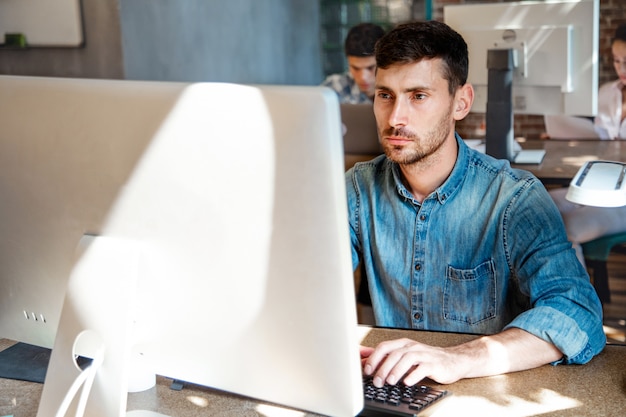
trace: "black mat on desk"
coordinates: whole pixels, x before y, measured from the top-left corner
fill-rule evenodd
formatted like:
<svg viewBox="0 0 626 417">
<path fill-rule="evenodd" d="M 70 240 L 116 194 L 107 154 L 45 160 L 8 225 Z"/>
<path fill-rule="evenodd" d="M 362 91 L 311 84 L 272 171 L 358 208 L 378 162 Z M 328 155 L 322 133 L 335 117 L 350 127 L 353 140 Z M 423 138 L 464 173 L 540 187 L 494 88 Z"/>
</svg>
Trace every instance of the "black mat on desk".
<svg viewBox="0 0 626 417">
<path fill-rule="evenodd" d="M 51 353 L 51 349 L 36 346 L 24 343 L 18 343 L 0 352 L 0 378 L 28 381 L 31 382 L 43 383 L 45 378 L 48 365 Z"/>
</svg>

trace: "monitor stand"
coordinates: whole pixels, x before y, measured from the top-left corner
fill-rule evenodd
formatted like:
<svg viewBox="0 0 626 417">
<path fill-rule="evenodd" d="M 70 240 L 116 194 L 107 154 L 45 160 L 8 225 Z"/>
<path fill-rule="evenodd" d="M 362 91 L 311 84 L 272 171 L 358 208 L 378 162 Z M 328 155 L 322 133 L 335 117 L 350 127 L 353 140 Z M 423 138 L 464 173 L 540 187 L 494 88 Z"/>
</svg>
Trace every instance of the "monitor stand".
<svg viewBox="0 0 626 417">
<path fill-rule="evenodd" d="M 516 51 L 512 49 L 489 49 L 487 58 L 488 74 L 488 93 L 486 109 L 486 153 L 498 159 L 505 159 L 518 164 L 540 164 L 545 156 L 545 150 L 516 150 L 514 135 L 514 121 L 512 87 L 513 71 L 516 66 Z"/>
<path fill-rule="evenodd" d="M 134 379 L 133 368 L 136 364 L 133 354 L 134 336 L 133 332 L 134 312 L 141 252 L 139 246 L 129 240 L 109 237 L 99 237 L 84 235 L 79 245 L 81 253 L 69 278 L 64 304 L 45 380 L 37 416 L 42 417 L 60 414 L 90 417 L 120 417 L 126 414 L 127 396 Z M 79 356 L 93 358 L 92 364 L 83 370 L 74 359 Z M 159 414 L 149 414 L 154 417 Z"/>
<path fill-rule="evenodd" d="M 69 279 L 60 321 L 45 380 L 37 416 L 44 417 L 58 414 L 91 417 L 169 417 L 159 413 L 143 410 L 126 411 L 128 392 L 142 391 L 154 387 L 157 378 L 140 359 L 138 353 L 133 348 L 135 339 L 133 324 L 135 317 L 136 295 L 141 256 L 140 245 L 126 239 L 86 235 L 79 242 L 78 259 Z M 75 358 L 93 358 L 87 366 L 82 366 Z"/>
</svg>

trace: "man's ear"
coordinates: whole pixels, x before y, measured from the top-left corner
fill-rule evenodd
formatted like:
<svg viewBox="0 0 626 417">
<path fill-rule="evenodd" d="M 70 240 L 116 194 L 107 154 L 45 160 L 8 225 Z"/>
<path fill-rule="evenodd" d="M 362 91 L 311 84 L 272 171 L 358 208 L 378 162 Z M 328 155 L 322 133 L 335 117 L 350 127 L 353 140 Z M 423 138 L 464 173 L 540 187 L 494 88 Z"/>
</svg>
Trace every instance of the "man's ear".
<svg viewBox="0 0 626 417">
<path fill-rule="evenodd" d="M 455 97 L 455 103 L 453 115 L 455 120 L 461 120 L 466 117 L 470 110 L 474 100 L 474 91 L 472 85 L 468 83 L 458 88 Z"/>
</svg>

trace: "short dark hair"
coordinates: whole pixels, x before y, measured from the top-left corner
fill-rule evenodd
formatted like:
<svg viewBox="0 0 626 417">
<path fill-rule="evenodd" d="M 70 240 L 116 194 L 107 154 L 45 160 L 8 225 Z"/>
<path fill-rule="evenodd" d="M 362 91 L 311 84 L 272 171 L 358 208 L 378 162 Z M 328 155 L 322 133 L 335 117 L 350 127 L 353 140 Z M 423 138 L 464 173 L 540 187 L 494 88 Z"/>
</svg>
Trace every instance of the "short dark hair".
<svg viewBox="0 0 626 417">
<path fill-rule="evenodd" d="M 448 80 L 450 95 L 455 94 L 456 90 L 467 82 L 469 60 L 467 45 L 462 36 L 444 23 L 436 21 L 422 21 L 401 24 L 392 29 L 378 41 L 375 52 L 377 68 L 385 69 L 395 64 L 406 64 L 428 59 L 441 58 L 443 62 L 443 77 Z"/>
<path fill-rule="evenodd" d="M 375 47 L 376 42 L 386 33 L 382 27 L 372 23 L 361 23 L 351 28 L 346 37 L 344 45 L 344 51 L 347 56 L 352 56 L 365 57 L 374 55 Z"/>
<path fill-rule="evenodd" d="M 618 40 L 621 41 L 626 42 L 626 23 L 623 23 L 618 26 L 615 32 L 614 36 L 612 40 L 612 43 Z"/>
</svg>

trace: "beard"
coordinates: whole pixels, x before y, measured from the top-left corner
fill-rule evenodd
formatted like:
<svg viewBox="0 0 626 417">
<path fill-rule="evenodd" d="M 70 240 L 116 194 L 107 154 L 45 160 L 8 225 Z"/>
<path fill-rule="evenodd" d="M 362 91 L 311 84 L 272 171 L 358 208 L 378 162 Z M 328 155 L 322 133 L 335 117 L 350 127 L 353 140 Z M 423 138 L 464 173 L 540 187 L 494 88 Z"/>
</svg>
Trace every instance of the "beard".
<svg viewBox="0 0 626 417">
<path fill-rule="evenodd" d="M 383 143 L 383 149 L 387 157 L 394 162 L 404 165 L 409 165 L 417 163 L 434 154 L 440 149 L 449 135 L 451 130 L 450 116 L 451 112 L 448 112 L 441 117 L 433 127 L 433 128 L 421 135 L 419 135 L 406 128 L 392 128 L 386 129 L 382 132 L 382 136 L 398 136 L 412 140 L 410 144 L 398 146 Z"/>
</svg>

